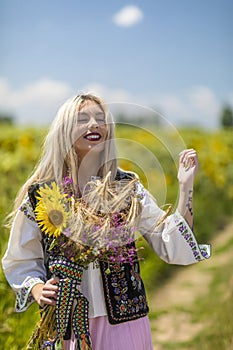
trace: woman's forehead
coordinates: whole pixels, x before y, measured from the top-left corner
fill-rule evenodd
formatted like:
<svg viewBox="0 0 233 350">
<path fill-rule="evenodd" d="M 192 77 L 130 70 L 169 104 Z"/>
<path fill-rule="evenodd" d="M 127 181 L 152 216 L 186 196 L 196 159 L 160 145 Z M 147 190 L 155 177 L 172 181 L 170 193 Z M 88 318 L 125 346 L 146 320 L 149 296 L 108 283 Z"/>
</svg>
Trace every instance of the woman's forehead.
<svg viewBox="0 0 233 350">
<path fill-rule="evenodd" d="M 100 113 L 98 112 L 104 113 L 104 111 L 101 105 L 94 101 L 88 100 L 84 100 L 79 109 L 79 114 L 80 112 L 91 113 Z"/>
</svg>

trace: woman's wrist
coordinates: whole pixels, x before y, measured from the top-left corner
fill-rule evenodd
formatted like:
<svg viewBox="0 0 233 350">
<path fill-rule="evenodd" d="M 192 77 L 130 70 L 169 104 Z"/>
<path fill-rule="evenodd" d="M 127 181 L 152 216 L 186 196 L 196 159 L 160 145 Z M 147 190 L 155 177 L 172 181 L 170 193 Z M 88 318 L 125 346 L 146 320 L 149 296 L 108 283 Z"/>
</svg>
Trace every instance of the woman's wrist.
<svg viewBox="0 0 233 350">
<path fill-rule="evenodd" d="M 189 191 L 193 191 L 194 184 L 193 181 L 189 181 L 184 183 L 183 182 L 179 182 L 179 188 L 180 192 L 187 193 L 189 193 Z"/>
<path fill-rule="evenodd" d="M 186 220 L 191 228 L 193 227 L 193 184 L 189 182 L 188 184 L 180 184 L 180 191 L 179 200 L 177 208 L 179 212 Z"/>
</svg>

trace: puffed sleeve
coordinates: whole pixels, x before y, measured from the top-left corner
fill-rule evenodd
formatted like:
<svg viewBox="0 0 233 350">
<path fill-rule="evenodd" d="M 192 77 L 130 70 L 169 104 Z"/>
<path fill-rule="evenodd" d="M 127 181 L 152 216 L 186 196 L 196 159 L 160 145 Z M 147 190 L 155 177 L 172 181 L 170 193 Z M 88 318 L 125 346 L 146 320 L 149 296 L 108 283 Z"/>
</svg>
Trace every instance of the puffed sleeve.
<svg viewBox="0 0 233 350">
<path fill-rule="evenodd" d="M 35 301 L 31 293 L 31 290 L 33 286 L 39 283 L 43 283 L 46 279 L 46 272 L 44 264 L 43 251 L 41 243 L 41 234 L 34 217 L 28 196 L 23 202 L 15 217 L 10 234 L 10 237 L 8 242 L 8 246 L 2 261 L 3 270 L 8 281 L 8 282 L 16 294 L 16 305 L 15 307 L 17 312 L 21 312 L 27 309 L 29 305 Z"/>
<path fill-rule="evenodd" d="M 166 262 L 171 264 L 186 265 L 194 263 L 210 257 L 210 245 L 206 244 L 198 244 L 194 235 L 194 234 L 185 220 L 177 210 L 174 214 L 167 216 L 157 227 L 156 225 L 165 213 L 161 208 L 159 208 L 155 200 L 149 192 L 139 183 L 138 190 L 140 193 L 142 208 L 138 229 L 148 242 L 159 257 Z"/>
</svg>

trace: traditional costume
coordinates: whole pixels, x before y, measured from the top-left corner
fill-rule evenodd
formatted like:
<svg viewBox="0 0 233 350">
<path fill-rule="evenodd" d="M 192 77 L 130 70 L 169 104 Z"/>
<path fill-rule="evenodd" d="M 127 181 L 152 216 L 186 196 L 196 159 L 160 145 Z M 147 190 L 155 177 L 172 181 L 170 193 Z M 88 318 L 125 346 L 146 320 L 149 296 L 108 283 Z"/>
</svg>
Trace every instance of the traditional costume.
<svg viewBox="0 0 233 350">
<path fill-rule="evenodd" d="M 46 237 L 39 227 L 35 214 L 36 202 L 36 186 L 29 189 L 29 195 L 25 199 L 18 211 L 14 220 L 7 250 L 3 259 L 3 268 L 10 285 L 16 293 L 16 312 L 25 311 L 34 300 L 31 294 L 32 287 L 38 283 L 45 283 L 48 278 L 55 274 L 60 278 L 56 308 L 55 307 L 56 338 L 54 342 L 49 339 L 43 339 L 42 348 L 47 349 L 58 349 L 62 337 L 63 349 L 124 350 L 152 350 L 152 345 L 148 315 L 149 310 L 138 261 L 111 264 L 110 271 L 108 262 L 101 260 L 98 264 L 90 263 L 85 270 L 73 261 L 57 254 L 51 258 L 48 247 L 49 243 Z M 156 202 L 147 190 L 137 181 L 135 188 L 135 193 L 142 209 L 137 224 L 137 229 L 144 237 L 159 257 L 166 262 L 172 264 L 186 265 L 198 262 L 210 256 L 210 245 L 198 245 L 194 235 L 184 218 L 177 211 L 173 214 L 166 216 L 165 212 L 159 208 Z M 127 173 L 117 171 L 117 181 L 130 177 Z M 32 342 L 27 349 L 33 349 Z M 135 247 L 133 242 L 128 249 Z"/>
</svg>

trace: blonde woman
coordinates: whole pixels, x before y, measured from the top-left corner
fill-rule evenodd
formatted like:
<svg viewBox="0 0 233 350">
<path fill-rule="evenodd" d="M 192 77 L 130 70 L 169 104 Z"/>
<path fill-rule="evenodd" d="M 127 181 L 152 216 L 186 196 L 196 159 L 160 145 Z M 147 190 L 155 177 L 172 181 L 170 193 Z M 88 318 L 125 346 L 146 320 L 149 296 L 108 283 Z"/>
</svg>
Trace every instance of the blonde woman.
<svg viewBox="0 0 233 350">
<path fill-rule="evenodd" d="M 184 150 L 180 155 L 178 178 L 180 187 L 180 196 L 176 212 L 173 214 L 162 211 L 147 190 L 143 187 L 135 174 L 125 172 L 118 168 L 114 138 L 114 125 L 109 112 L 101 99 L 91 94 L 77 95 L 68 101 L 60 108 L 47 136 L 41 158 L 33 174 L 25 184 L 16 199 L 8 247 L 3 260 L 3 268 L 10 285 L 16 293 L 16 312 L 25 311 L 35 300 L 41 308 L 42 318 L 27 345 L 27 349 L 43 349 L 144 350 L 152 350 L 151 332 L 148 317 L 148 306 L 144 286 L 141 278 L 134 239 L 135 229 L 140 232 L 164 261 L 175 264 L 192 264 L 208 257 L 209 245 L 198 245 L 192 231 L 193 223 L 192 199 L 194 178 L 198 169 L 198 157 L 194 149 Z"/>
</svg>

